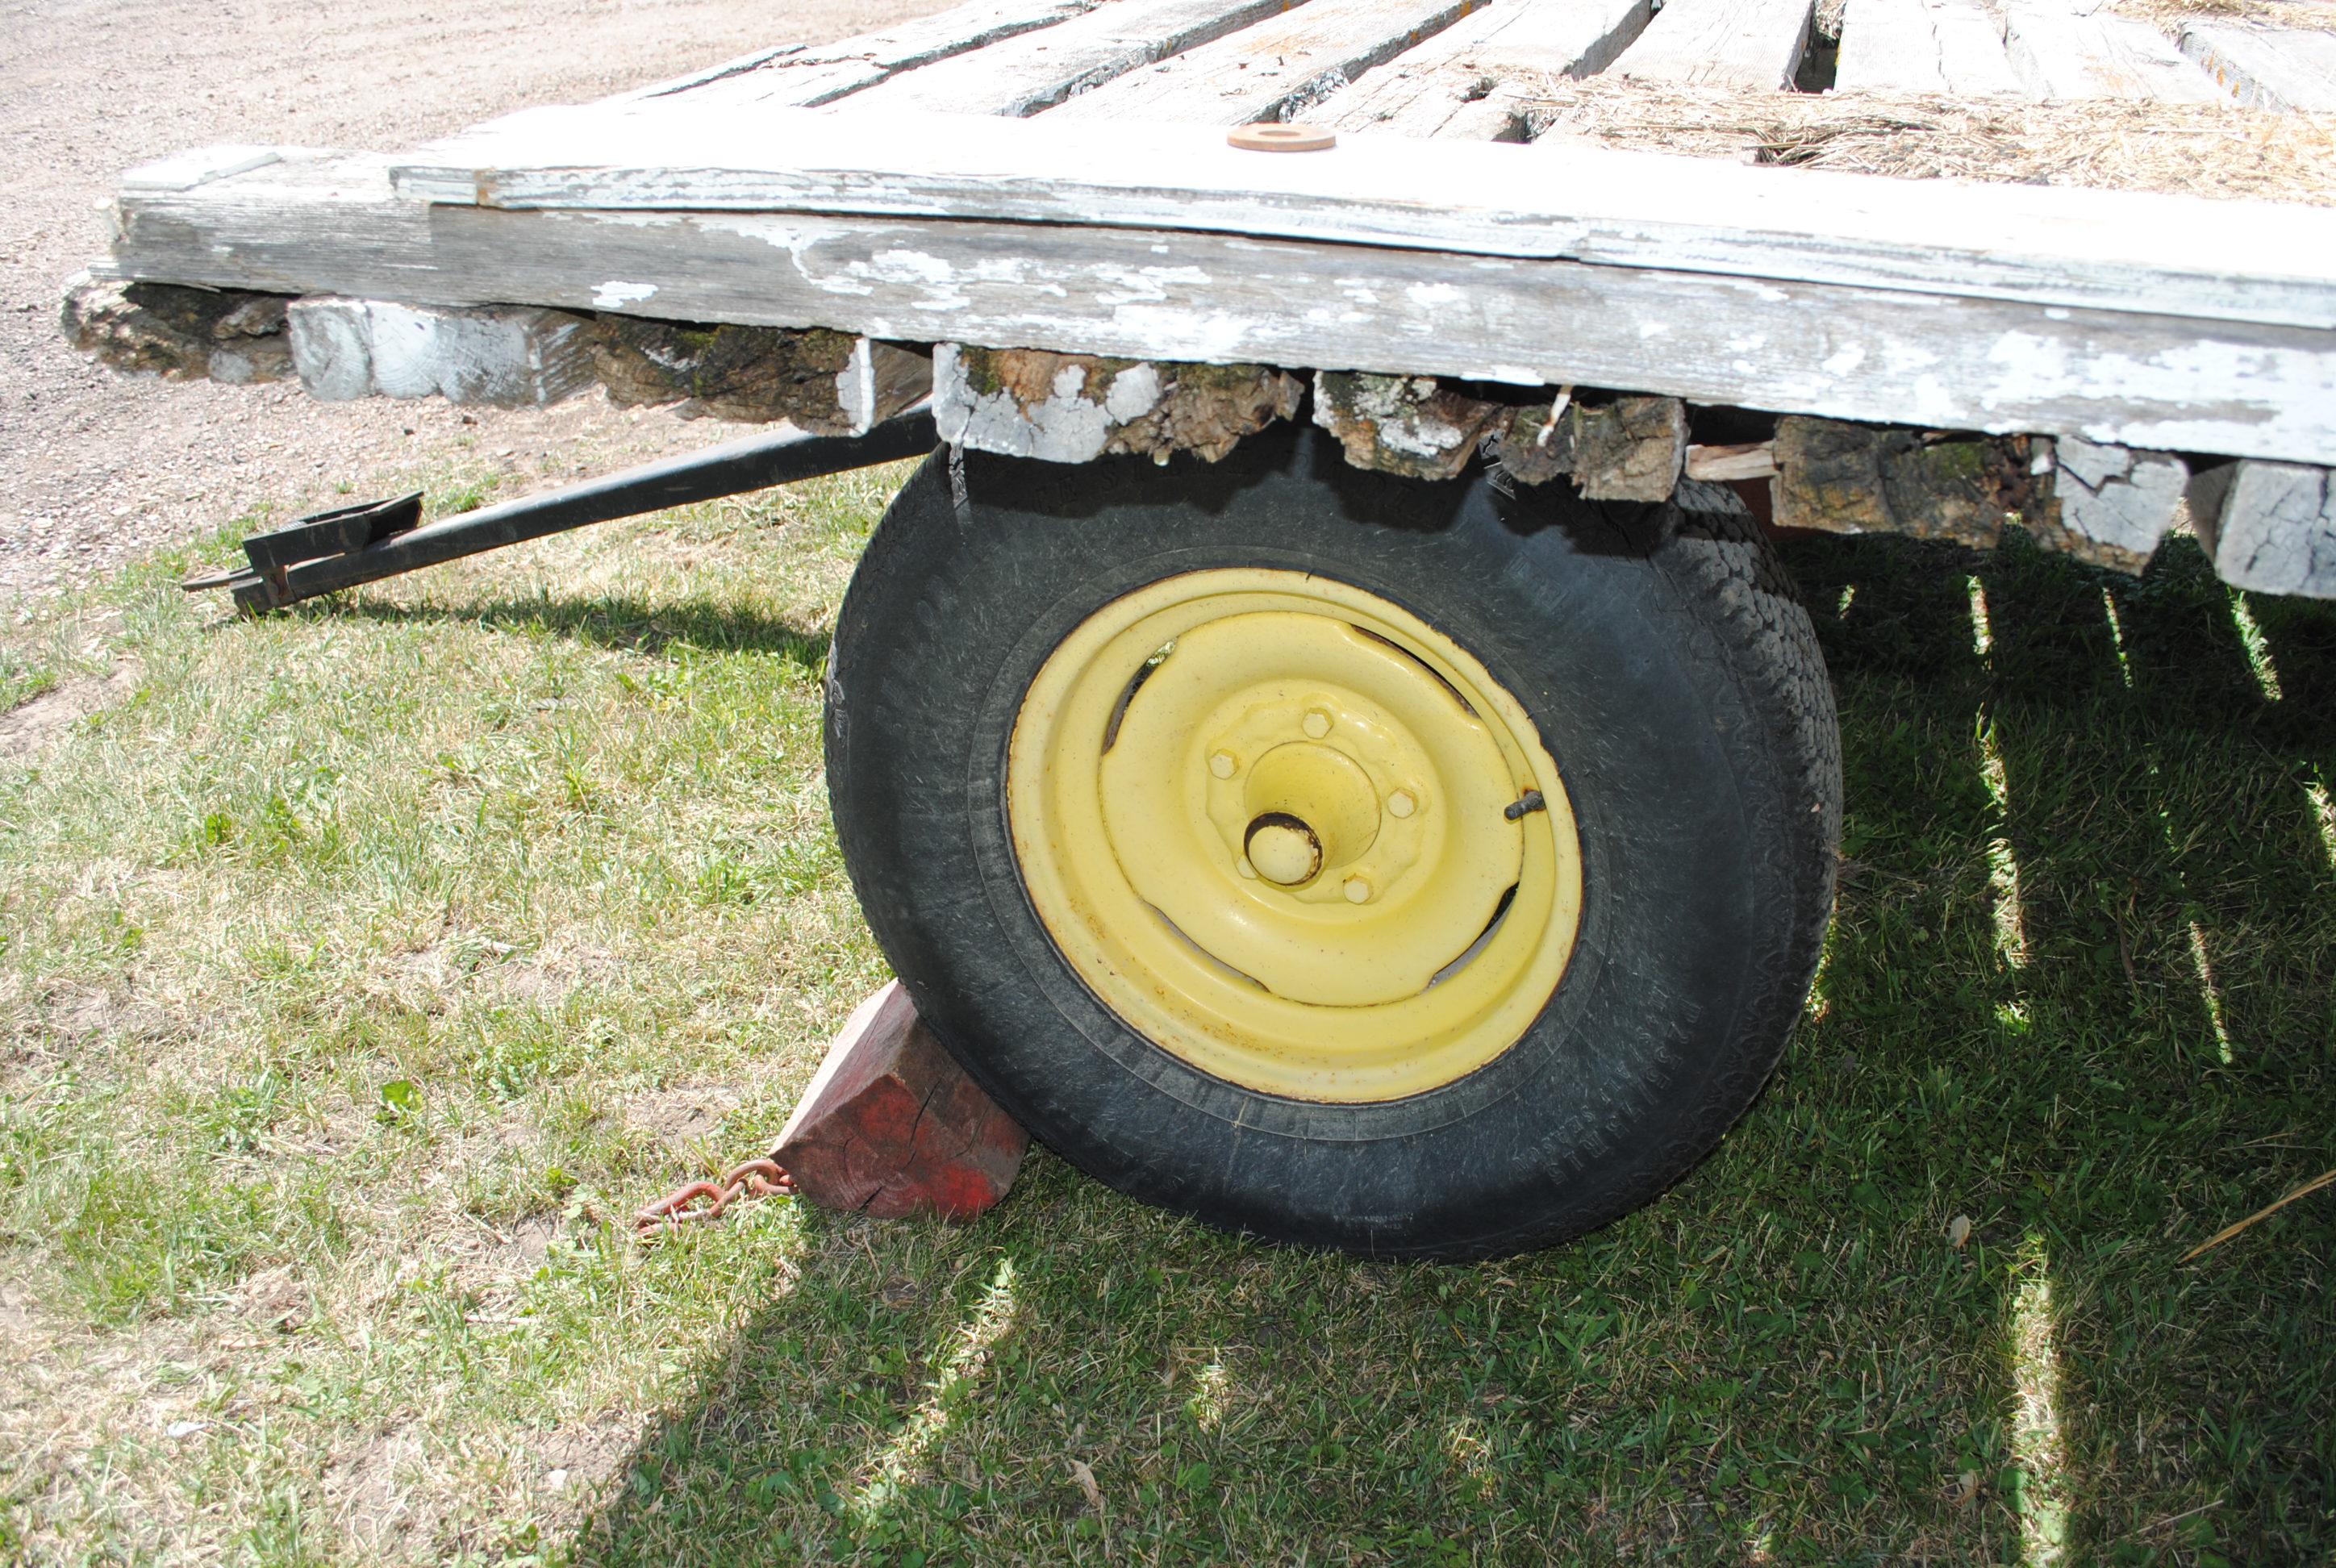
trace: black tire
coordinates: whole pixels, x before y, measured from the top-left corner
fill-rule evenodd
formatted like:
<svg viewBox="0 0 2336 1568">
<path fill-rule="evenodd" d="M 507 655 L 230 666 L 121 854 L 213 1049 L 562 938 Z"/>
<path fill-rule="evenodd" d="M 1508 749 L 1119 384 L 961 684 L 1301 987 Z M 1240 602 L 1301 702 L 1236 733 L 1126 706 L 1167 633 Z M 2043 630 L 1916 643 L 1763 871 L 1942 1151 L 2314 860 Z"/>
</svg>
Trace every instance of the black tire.
<svg viewBox="0 0 2336 1568">
<path fill-rule="evenodd" d="M 1266 1238 L 1378 1255 L 1468 1258 L 1523 1251 L 1579 1235 L 1650 1201 L 1706 1154 L 1752 1100 L 1786 1043 L 1814 974 L 1831 905 L 1842 787 L 1833 699 L 1811 626 L 1764 538 L 1727 492 L 1689 485 L 1680 506 L 1584 502 L 1561 484 L 1508 492 L 1494 476 L 1434 485 L 1356 472 L 1319 432 L 1288 426 L 1251 440 L 1216 467 L 1113 459 L 1071 468 L 972 453 L 930 460 L 896 499 L 861 562 L 840 616 L 829 673 L 826 758 L 843 854 L 872 930 L 926 1020 L 981 1085 L 1053 1150 L 1135 1198 Z M 1105 602 L 1163 577 L 1216 566 L 1284 567 L 1335 578 L 1396 601 L 1460 643 L 1524 705 L 1563 774 L 1581 831 L 1585 901 L 1574 953 L 1553 998 L 1519 1043 L 1457 1082 L 1393 1102 L 1330 1105 L 1283 1099 L 1206 1076 L 1130 1030 L 1080 983 L 1030 907 L 1007 829 L 1003 784 L 1008 739 L 1022 695 L 1056 643 Z"/>
</svg>

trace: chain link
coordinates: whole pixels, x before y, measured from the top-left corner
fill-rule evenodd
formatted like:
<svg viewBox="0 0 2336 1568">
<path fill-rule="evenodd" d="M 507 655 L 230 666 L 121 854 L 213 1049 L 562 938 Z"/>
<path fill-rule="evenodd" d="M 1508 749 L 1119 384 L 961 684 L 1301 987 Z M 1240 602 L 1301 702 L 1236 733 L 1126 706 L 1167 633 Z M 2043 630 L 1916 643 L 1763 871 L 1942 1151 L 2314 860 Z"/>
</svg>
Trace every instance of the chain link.
<svg viewBox="0 0 2336 1568">
<path fill-rule="evenodd" d="M 637 1213 L 634 1222 L 637 1239 L 646 1245 L 685 1224 L 708 1222 L 720 1219 L 733 1204 L 773 1194 L 794 1195 L 798 1190 L 793 1175 L 768 1157 L 750 1161 L 733 1169 L 718 1182 L 702 1180 L 685 1183 Z"/>
</svg>

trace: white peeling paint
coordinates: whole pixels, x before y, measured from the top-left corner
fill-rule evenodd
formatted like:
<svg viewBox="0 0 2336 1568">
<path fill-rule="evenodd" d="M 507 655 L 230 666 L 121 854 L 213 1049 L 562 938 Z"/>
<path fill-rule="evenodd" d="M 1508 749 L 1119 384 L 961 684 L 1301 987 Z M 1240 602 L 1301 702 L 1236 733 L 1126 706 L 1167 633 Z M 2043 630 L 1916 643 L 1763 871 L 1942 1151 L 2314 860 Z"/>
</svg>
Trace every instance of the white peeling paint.
<svg viewBox="0 0 2336 1568">
<path fill-rule="evenodd" d="M 649 299 L 658 292 L 657 285 L 645 283 L 612 280 L 598 284 L 592 301 L 594 308 L 618 311 L 627 306 Z"/>
<path fill-rule="evenodd" d="M 1865 361 L 1866 350 L 1861 343 L 1851 343 L 1841 348 L 1823 361 L 1821 367 L 1826 374 L 1838 377 L 1850 375 Z"/>
</svg>

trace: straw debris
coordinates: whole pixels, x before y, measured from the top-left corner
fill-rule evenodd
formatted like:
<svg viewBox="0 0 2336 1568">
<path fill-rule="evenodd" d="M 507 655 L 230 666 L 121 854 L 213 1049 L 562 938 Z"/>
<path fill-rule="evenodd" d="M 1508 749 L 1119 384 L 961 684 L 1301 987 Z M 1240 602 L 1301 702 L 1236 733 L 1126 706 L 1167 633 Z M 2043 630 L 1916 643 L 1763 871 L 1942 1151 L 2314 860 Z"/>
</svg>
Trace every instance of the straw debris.
<svg viewBox="0 0 2336 1568">
<path fill-rule="evenodd" d="M 2247 108 L 2106 101 L 2036 102 L 1871 94 L 1756 94 L 1552 74 L 1516 84 L 1533 139 L 1572 138 L 1613 147 L 1903 177 L 2076 186 L 2336 206 L 2336 115 L 2273 113 Z"/>
</svg>

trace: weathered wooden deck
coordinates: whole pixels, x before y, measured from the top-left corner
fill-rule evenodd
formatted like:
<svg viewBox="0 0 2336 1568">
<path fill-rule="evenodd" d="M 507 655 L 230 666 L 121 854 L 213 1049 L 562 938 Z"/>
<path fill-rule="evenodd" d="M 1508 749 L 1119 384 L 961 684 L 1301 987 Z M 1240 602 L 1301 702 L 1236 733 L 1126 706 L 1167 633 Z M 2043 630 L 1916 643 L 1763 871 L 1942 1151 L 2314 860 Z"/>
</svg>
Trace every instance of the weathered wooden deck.
<svg viewBox="0 0 2336 1568">
<path fill-rule="evenodd" d="M 2184 492 L 2224 575 L 2253 588 L 2336 595 L 2336 210 L 2055 188 L 1899 180 L 1530 141 L 1536 83 L 1572 75 L 1764 94 L 1815 86 L 1810 0 L 983 0 L 879 34 L 818 48 L 780 47 L 597 104 L 526 112 L 404 153 L 215 148 L 126 175 L 105 277 L 287 298 L 290 354 L 314 390 L 531 398 L 659 381 L 715 409 L 857 428 L 923 392 L 931 364 L 944 431 L 972 444 L 1071 460 L 1112 451 L 1215 450 L 1296 405 L 1287 372 L 1327 374 L 1315 410 L 1362 462 L 1453 472 L 1483 442 L 1564 425 L 1584 453 L 1608 391 L 1786 416 L 1772 442 L 1634 461 L 1633 479 L 1566 468 L 1591 493 L 1661 494 L 1680 472 L 1777 478 L 1782 509 L 1817 482 L 1816 461 L 1868 471 L 1874 504 L 1835 522 L 1988 541 L 1999 524 L 1964 506 L 1916 517 L 1882 499 L 1893 431 L 1967 432 L 2051 481 L 2009 500 L 2050 541 L 2127 567 L 2147 558 Z M 2336 109 L 2336 34 L 2203 19 L 2173 32 L 2068 0 L 1847 0 L 1831 91 L 2042 100 L 2107 97 L 2304 112 Z M 1228 146 L 1225 127 L 1298 118 L 1340 132 L 1331 151 L 1279 155 Z M 707 365 L 725 353 L 754 363 L 769 395 L 709 395 Z M 1621 422 L 1692 440 L 1687 414 Z"/>
</svg>

